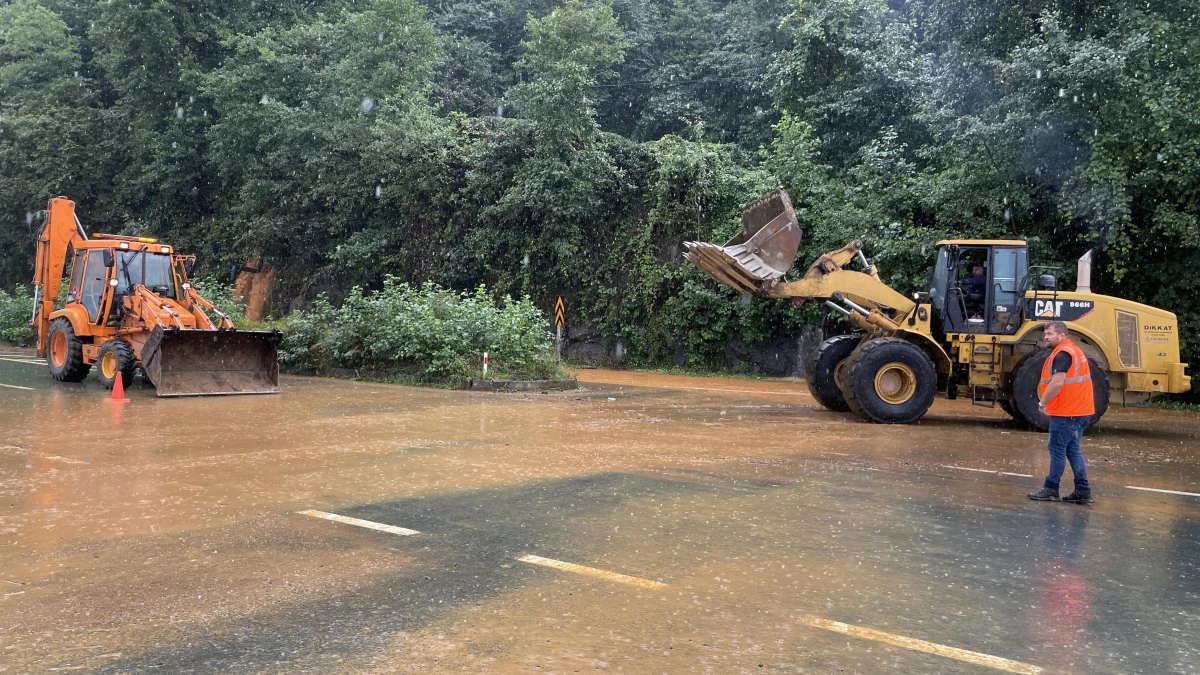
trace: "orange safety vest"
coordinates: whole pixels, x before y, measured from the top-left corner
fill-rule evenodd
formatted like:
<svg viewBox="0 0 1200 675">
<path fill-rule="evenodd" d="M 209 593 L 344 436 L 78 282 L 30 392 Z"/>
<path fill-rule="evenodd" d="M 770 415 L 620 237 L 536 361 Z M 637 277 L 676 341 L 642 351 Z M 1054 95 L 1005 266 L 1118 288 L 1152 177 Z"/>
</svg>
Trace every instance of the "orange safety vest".
<svg viewBox="0 0 1200 675">
<path fill-rule="evenodd" d="M 1061 417 L 1076 417 L 1094 415 L 1093 387 L 1087 357 L 1079 347 L 1069 340 L 1063 340 L 1052 352 L 1045 362 L 1038 391 L 1039 397 L 1043 395 L 1051 380 L 1051 370 L 1054 359 L 1060 352 L 1067 352 L 1072 357 L 1072 365 L 1065 375 L 1065 380 L 1058 394 L 1048 404 L 1046 409 L 1047 415 Z"/>
</svg>

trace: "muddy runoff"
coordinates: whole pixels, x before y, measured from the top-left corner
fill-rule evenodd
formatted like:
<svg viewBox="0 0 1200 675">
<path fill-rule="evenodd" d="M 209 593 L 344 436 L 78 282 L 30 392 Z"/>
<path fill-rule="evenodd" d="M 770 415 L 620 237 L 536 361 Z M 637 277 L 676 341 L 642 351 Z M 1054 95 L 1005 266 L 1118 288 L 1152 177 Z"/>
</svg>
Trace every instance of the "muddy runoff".
<svg viewBox="0 0 1200 675">
<path fill-rule="evenodd" d="M 816 628 L 801 619 L 815 617 L 1057 672 L 1172 672 L 1196 661 L 1200 497 L 1128 489 L 1126 485 L 1196 493 L 1199 419 L 1188 412 L 1114 408 L 1083 442 L 1098 503 L 1090 507 L 1028 502 L 1047 467 L 1044 435 L 1018 431 L 1000 411 L 940 400 L 920 424 L 888 428 L 819 409 L 800 381 L 699 378 L 582 370 L 582 391 L 545 394 L 472 393 L 284 376 L 278 397 L 158 399 L 150 387 L 132 386 L 127 405 L 107 403 L 94 377 L 81 385 L 51 385 L 43 368 L 15 349 L 0 359 L 0 446 L 0 673 L 72 669 L 101 672 L 827 672 L 998 672 L 991 666 Z M 655 583 L 645 586 L 520 560 L 531 556 Z M 304 515 L 306 509 L 417 532 L 401 535 Z"/>
</svg>

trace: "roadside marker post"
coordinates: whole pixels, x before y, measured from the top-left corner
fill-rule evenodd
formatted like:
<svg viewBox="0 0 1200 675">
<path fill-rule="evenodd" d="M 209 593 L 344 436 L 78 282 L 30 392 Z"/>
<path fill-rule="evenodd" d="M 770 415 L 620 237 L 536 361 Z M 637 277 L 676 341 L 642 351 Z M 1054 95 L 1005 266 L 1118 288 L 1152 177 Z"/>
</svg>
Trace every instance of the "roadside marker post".
<svg viewBox="0 0 1200 675">
<path fill-rule="evenodd" d="M 555 351 L 555 359 L 562 359 L 562 331 L 564 323 L 564 319 L 565 309 L 562 297 L 558 296 L 555 306 L 555 316 L 554 320 L 556 328 Z"/>
</svg>

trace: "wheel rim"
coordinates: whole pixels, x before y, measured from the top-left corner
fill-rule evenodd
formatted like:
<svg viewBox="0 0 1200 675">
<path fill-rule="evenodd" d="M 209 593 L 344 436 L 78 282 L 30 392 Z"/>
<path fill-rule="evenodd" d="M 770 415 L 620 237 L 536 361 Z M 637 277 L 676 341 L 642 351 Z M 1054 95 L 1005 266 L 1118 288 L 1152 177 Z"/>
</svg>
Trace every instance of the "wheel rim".
<svg viewBox="0 0 1200 675">
<path fill-rule="evenodd" d="M 50 351 L 50 356 L 52 364 L 56 367 L 61 367 L 65 365 L 67 357 L 68 348 L 66 335 L 61 331 L 56 331 L 51 338 Z"/>
<path fill-rule="evenodd" d="M 101 371 L 104 377 L 108 379 L 112 379 L 115 378 L 117 371 L 117 360 L 115 354 L 112 352 L 106 352 L 101 360 Z"/>
<path fill-rule="evenodd" d="M 837 363 L 834 369 L 833 374 L 833 378 L 834 382 L 840 386 L 842 373 L 846 361 L 845 359 Z"/>
<path fill-rule="evenodd" d="M 901 404 L 912 398 L 916 390 L 916 379 L 914 371 L 906 364 L 894 362 L 885 365 L 877 372 L 874 381 L 875 390 L 880 399 L 891 405 Z"/>
</svg>

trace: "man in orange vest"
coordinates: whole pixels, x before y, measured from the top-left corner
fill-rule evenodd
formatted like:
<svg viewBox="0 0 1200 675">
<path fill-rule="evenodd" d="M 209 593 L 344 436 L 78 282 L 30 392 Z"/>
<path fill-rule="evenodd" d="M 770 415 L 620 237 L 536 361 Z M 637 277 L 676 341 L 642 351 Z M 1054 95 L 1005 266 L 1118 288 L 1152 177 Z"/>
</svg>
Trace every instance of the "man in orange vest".
<svg viewBox="0 0 1200 675">
<path fill-rule="evenodd" d="M 1069 339 L 1066 325 L 1060 321 L 1050 321 L 1044 330 L 1044 339 L 1053 349 L 1043 368 L 1039 390 L 1039 409 L 1050 417 L 1049 439 L 1050 468 L 1042 489 L 1027 495 L 1030 499 L 1040 501 L 1059 501 L 1059 486 L 1067 461 L 1071 464 L 1075 490 L 1061 501 L 1078 504 L 1092 504 L 1093 500 L 1086 475 L 1086 464 L 1080 449 L 1080 438 L 1094 415 L 1093 385 L 1087 358 L 1083 351 Z"/>
</svg>

